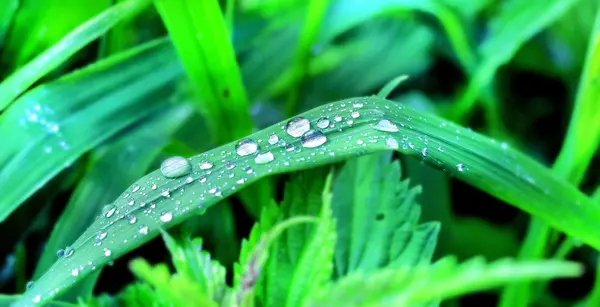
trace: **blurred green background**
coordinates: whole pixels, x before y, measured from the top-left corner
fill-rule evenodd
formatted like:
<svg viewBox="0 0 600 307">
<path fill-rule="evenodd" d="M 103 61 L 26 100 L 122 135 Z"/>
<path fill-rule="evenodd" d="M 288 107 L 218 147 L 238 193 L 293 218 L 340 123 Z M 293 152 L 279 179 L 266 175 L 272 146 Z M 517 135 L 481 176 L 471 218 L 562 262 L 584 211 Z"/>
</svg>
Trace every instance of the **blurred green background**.
<svg viewBox="0 0 600 307">
<path fill-rule="evenodd" d="M 22 293 L 27 281 L 40 274 L 37 264 L 52 262 L 53 253 L 43 254 L 45 244 L 62 247 L 78 237 L 102 206 L 113 199 L 134 180 L 159 166 L 161 159 L 173 154 L 190 156 L 330 101 L 375 93 L 385 82 L 404 73 L 411 77 L 391 95 L 397 101 L 443 116 L 515 147 L 550 167 L 558 156 L 565 138 L 590 42 L 599 39 L 593 31 L 599 4 L 596 0 L 367 0 L 221 0 L 224 19 L 193 1 L 146 1 L 0 0 L 0 79 L 3 83 L 50 47 L 58 53 L 76 43 L 60 41 L 77 27 L 115 5 L 122 5 L 108 20 L 101 20 L 84 34 L 89 39 L 46 73 L 38 66 L 23 74 L 32 81 L 11 97 L 11 87 L 0 88 L 0 197 L 16 208 L 0 225 L 0 293 Z M 424 187 L 419 199 L 425 220 L 441 221 L 442 227 L 436 255 L 456 254 L 462 259 L 481 254 L 490 260 L 518 254 L 530 219 L 528 215 L 413 159 L 401 158 L 404 177 Z M 226 200 L 226 205 L 215 207 L 204 216 L 185 224 L 206 240 L 204 248 L 228 267 L 236 260 L 241 238 L 246 237 L 258 211 L 244 199 L 281 198 L 283 176 Z M 551 282 L 548 292 L 536 300 L 540 306 L 570 306 L 587 295 L 593 287 L 597 253 L 588 247 L 569 251 L 568 258 L 583 262 L 589 269 L 581 279 Z M 127 267 L 127 260 L 141 256 L 153 262 L 168 262 L 169 255 L 159 237 L 102 271 L 94 292 L 115 293 L 134 279 Z M 600 158 L 592 152 L 591 163 L 580 187 L 590 194 L 600 182 Z M 471 295 L 454 302 L 462 306 L 489 306 L 497 304 L 498 292 Z M 65 235 L 54 235 L 55 227 L 68 227 Z M 562 238 L 554 233 L 549 242 L 558 243 Z M 233 49 L 225 48 L 230 35 Z M 553 243 L 546 253 L 551 255 L 556 247 Z"/>
</svg>

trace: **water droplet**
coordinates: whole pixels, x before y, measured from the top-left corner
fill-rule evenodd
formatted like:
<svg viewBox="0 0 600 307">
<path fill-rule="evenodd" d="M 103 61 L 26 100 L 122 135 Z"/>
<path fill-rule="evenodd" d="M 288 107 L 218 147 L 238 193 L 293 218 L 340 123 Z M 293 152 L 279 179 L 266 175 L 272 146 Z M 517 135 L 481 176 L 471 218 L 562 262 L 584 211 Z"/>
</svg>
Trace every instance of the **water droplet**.
<svg viewBox="0 0 600 307">
<path fill-rule="evenodd" d="M 353 124 L 353 120 L 352 119 L 348 119 L 350 120 L 346 120 L 348 121 L 346 122 L 348 125 L 352 125 Z"/>
<path fill-rule="evenodd" d="M 239 184 L 243 184 L 245 181 L 245 179 L 243 178 L 241 178 L 237 180 L 236 183 Z"/>
<path fill-rule="evenodd" d="M 116 211 L 116 207 L 114 205 L 110 204 L 105 206 L 104 206 L 102 210 L 103 214 L 106 218 L 111 218 L 109 217 L 113 216 Z"/>
<path fill-rule="evenodd" d="M 136 184 L 136 186 L 135 184 L 132 188 L 132 191 L 130 192 L 134 193 L 137 192 L 140 188 L 140 186 Z"/>
<path fill-rule="evenodd" d="M 135 215 L 128 215 L 128 218 L 127 216 L 129 223 L 129 224 L 133 224 L 136 223 L 137 219 Z"/>
<path fill-rule="evenodd" d="M 152 184 L 151 188 L 152 190 L 156 190 L 157 189 L 157 185 L 156 184 Z"/>
<path fill-rule="evenodd" d="M 203 176 L 199 178 L 200 183 L 203 183 L 207 181 L 207 178 Z"/>
<path fill-rule="evenodd" d="M 314 130 L 310 130 L 304 134 L 301 139 L 301 143 L 303 147 L 308 148 L 314 148 L 320 146 L 326 142 L 327 141 L 327 137 L 322 133 L 318 131 Z"/>
<path fill-rule="evenodd" d="M 207 170 L 212 168 L 214 164 L 208 161 L 203 161 L 205 162 L 200 163 L 200 169 L 203 170 Z"/>
<path fill-rule="evenodd" d="M 25 286 L 27 290 L 32 288 L 34 284 L 34 282 L 32 281 L 28 281 L 30 282 L 27 282 L 26 286 Z"/>
<path fill-rule="evenodd" d="M 384 120 L 381 120 L 373 127 L 377 130 L 387 132 L 398 132 L 399 130 L 397 126 L 393 123 L 386 119 L 382 119 Z"/>
<path fill-rule="evenodd" d="M 354 118 L 358 118 L 360 115 L 360 113 L 356 111 L 354 111 L 351 113 L 351 117 Z"/>
<path fill-rule="evenodd" d="M 427 148 L 423 148 L 421 154 L 422 152 L 422 156 L 424 157 L 427 156 L 428 152 L 428 149 Z"/>
<path fill-rule="evenodd" d="M 335 115 L 334 117 L 334 121 L 339 122 L 343 121 L 342 120 L 342 117 L 339 115 Z"/>
<path fill-rule="evenodd" d="M 388 138 L 386 141 L 386 144 L 387 148 L 394 149 L 398 149 L 399 147 L 399 145 L 396 139 L 392 138 Z"/>
<path fill-rule="evenodd" d="M 161 196 L 166 197 L 170 197 L 170 191 L 168 189 L 164 190 L 161 194 Z"/>
<path fill-rule="evenodd" d="M 307 119 L 302 117 L 298 117 L 288 122 L 286 126 L 286 132 L 291 136 L 295 138 L 301 137 L 301 136 L 309 130 L 310 130 L 310 123 Z"/>
<path fill-rule="evenodd" d="M 65 253 L 64 249 L 59 249 L 56 254 L 58 258 L 60 258 L 64 257 L 64 253 Z"/>
<path fill-rule="evenodd" d="M 228 162 L 226 165 L 226 169 L 229 170 L 233 169 L 236 166 L 234 162 Z"/>
<path fill-rule="evenodd" d="M 71 275 L 76 277 L 77 276 L 79 275 L 79 271 L 78 269 L 74 269 L 71 271 Z"/>
<path fill-rule="evenodd" d="M 235 149 L 237 154 L 240 156 L 245 156 L 250 155 L 256 153 L 258 149 L 258 145 L 254 140 L 250 139 L 245 139 L 238 143 L 238 144 Z"/>
<path fill-rule="evenodd" d="M 289 143 L 285 146 L 286 151 L 290 152 L 294 150 L 295 148 L 293 144 Z"/>
<path fill-rule="evenodd" d="M 33 303 L 39 303 L 41 300 L 41 295 L 37 295 L 33 297 L 32 300 Z"/>
<path fill-rule="evenodd" d="M 160 220 L 165 223 L 171 221 L 173 217 L 173 214 L 170 212 L 163 212 L 162 214 L 161 212 Z"/>
<path fill-rule="evenodd" d="M 68 246 L 64 249 L 64 257 L 67 258 L 73 255 L 74 251 L 74 249 L 72 247 Z"/>
<path fill-rule="evenodd" d="M 130 206 L 133 206 L 135 204 L 135 200 L 134 199 L 130 200 L 127 204 Z"/>
<path fill-rule="evenodd" d="M 321 117 L 317 122 L 317 127 L 321 129 L 325 129 L 330 125 L 330 121 L 329 119 L 325 117 Z"/>
<path fill-rule="evenodd" d="M 260 164 L 266 164 L 274 160 L 274 156 L 273 155 L 270 151 L 268 152 L 259 153 L 254 159 L 255 163 Z"/>
<path fill-rule="evenodd" d="M 193 181 L 193 177 L 189 176 L 191 177 L 187 177 L 186 179 L 186 183 L 191 183 Z"/>
<path fill-rule="evenodd" d="M 189 161 L 185 158 L 179 156 L 175 156 L 167 159 L 163 161 L 160 168 L 161 172 L 165 177 L 170 178 L 175 178 L 183 176 L 188 174 L 191 170 L 191 165 Z"/>
<path fill-rule="evenodd" d="M 139 228 L 139 233 L 143 235 L 147 235 L 148 233 L 148 226 L 142 225 L 140 225 Z"/>
<path fill-rule="evenodd" d="M 96 240 L 103 240 L 107 237 L 108 233 L 107 231 L 99 231 L 96 236 Z"/>
<path fill-rule="evenodd" d="M 458 163 L 456 166 L 458 171 L 461 172 L 465 171 L 463 170 L 465 169 L 463 164 L 462 163 Z"/>
<path fill-rule="evenodd" d="M 252 168 L 248 166 L 248 168 L 247 166 L 244 170 L 247 174 L 251 174 L 253 173 L 253 169 Z"/>
<path fill-rule="evenodd" d="M 269 144 L 274 145 L 279 142 L 279 137 L 275 134 L 273 134 L 269 136 L 268 141 Z"/>
<path fill-rule="evenodd" d="M 355 108 L 361 108 L 363 107 L 363 103 L 354 103 L 353 106 Z"/>
<path fill-rule="evenodd" d="M 106 257 L 110 257 L 112 253 L 113 252 L 109 249 L 105 248 L 104 250 L 104 254 Z"/>
</svg>

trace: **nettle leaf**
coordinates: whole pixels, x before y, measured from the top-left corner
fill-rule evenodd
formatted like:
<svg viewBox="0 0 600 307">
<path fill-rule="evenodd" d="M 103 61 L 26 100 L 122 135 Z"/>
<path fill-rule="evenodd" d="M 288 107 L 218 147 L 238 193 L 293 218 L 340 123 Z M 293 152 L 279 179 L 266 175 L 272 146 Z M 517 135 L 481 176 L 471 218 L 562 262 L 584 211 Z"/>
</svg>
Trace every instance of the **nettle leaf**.
<svg viewBox="0 0 600 307">
<path fill-rule="evenodd" d="M 433 265 L 403 266 L 379 270 L 369 275 L 360 272 L 354 273 L 323 289 L 319 293 L 307 306 L 334 306 L 340 302 L 344 302 L 344 306 L 426 306 L 432 302 L 462 295 L 468 293 L 494 288 L 511 282 L 536 279 L 547 279 L 559 277 L 576 277 L 582 273 L 582 267 L 576 263 L 556 260 L 517 262 L 511 259 L 503 259 L 488 264 L 481 258 L 475 258 L 461 264 L 453 257 L 445 257 Z"/>
<path fill-rule="evenodd" d="M 279 214 L 279 221 L 288 220 L 300 216 L 313 216 L 318 217 L 319 223 L 315 225 L 308 224 L 294 225 L 281 234 L 278 239 L 273 242 L 270 248 L 269 257 L 255 287 L 256 302 L 260 306 L 301 306 L 317 289 L 325 284 L 331 277 L 333 262 L 332 264 L 335 242 L 335 226 L 332 216 L 330 196 L 330 184 L 326 184 L 325 178 L 331 179 L 322 168 L 312 171 L 299 174 L 286 184 L 283 202 Z"/>
<path fill-rule="evenodd" d="M 391 160 L 392 156 L 391 151 L 362 157 L 347 161 L 335 180 L 333 202 L 334 215 L 337 221 L 338 235 L 335 259 L 337 276 L 343 276 L 356 270 L 370 271 L 390 265 L 415 265 L 419 263 L 429 263 L 434 250 L 439 230 L 439 223 L 429 223 L 417 225 L 421 209 L 415 202 L 415 198 L 421 191 L 420 186 L 410 189 L 408 180 L 401 181 L 400 162 Z"/>
<path fill-rule="evenodd" d="M 555 175 L 547 168 L 506 145 L 432 115 L 377 96 L 346 99 L 321 106 L 257 132 L 243 139 L 229 143 L 202 154 L 187 159 L 180 157 L 167 160 L 161 169 L 152 172 L 136 181 L 113 202 L 105 207 L 98 218 L 65 252 L 65 257 L 61 257 L 21 298 L 16 306 L 24 306 L 47 301 L 90 273 L 146 242 L 160 233 L 159 229 L 171 227 L 201 212 L 230 195 L 267 176 L 316 167 L 375 152 L 393 150 L 415 157 L 540 218 L 555 228 L 596 248 L 600 248 L 600 236 L 596 230 L 600 220 L 600 209 L 583 193 Z M 130 223 L 134 216 L 136 223 Z"/>
</svg>

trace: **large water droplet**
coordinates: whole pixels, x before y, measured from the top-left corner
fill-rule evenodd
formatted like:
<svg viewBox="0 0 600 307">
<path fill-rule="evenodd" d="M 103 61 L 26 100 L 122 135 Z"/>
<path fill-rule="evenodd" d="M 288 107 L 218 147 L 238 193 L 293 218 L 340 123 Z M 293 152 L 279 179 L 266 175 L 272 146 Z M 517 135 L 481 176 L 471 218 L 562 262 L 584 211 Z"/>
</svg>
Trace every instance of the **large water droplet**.
<svg viewBox="0 0 600 307">
<path fill-rule="evenodd" d="M 165 223 L 171 221 L 173 217 L 173 214 L 170 212 L 163 212 L 162 214 L 161 212 L 160 220 Z"/>
<path fill-rule="evenodd" d="M 170 178 L 175 178 L 180 177 L 186 175 L 190 172 L 192 167 L 190 163 L 185 157 L 176 156 L 167 159 L 163 161 L 160 168 L 161 172 L 165 177 Z"/>
<path fill-rule="evenodd" d="M 266 164 L 274 160 L 274 156 L 273 155 L 270 151 L 268 152 L 259 153 L 254 159 L 255 163 L 260 164 Z"/>
<path fill-rule="evenodd" d="M 140 225 L 139 228 L 139 233 L 143 235 L 147 235 L 148 233 L 148 226 L 142 225 Z"/>
<path fill-rule="evenodd" d="M 268 141 L 269 144 L 274 145 L 279 142 L 279 137 L 275 134 L 273 134 L 269 136 Z"/>
<path fill-rule="evenodd" d="M 322 145 L 327 141 L 327 137 L 322 133 L 318 131 L 314 130 L 310 130 L 304 134 L 301 139 L 301 143 L 303 147 L 308 148 L 314 148 Z"/>
<path fill-rule="evenodd" d="M 377 130 L 387 132 L 397 132 L 399 131 L 398 126 L 386 119 L 383 119 L 381 120 L 373 127 Z"/>
<path fill-rule="evenodd" d="M 213 167 L 213 163 L 212 163 L 208 161 L 205 161 L 199 164 L 201 165 L 199 166 L 201 170 L 207 170 L 212 168 Z"/>
<path fill-rule="evenodd" d="M 245 156 L 250 155 L 256 153 L 258 149 L 258 145 L 257 144 L 254 140 L 250 139 L 243 139 L 236 147 L 236 153 L 241 156 Z"/>
<path fill-rule="evenodd" d="M 286 132 L 291 136 L 296 138 L 300 137 L 309 130 L 310 130 L 310 121 L 305 118 L 302 117 L 298 117 L 288 122 L 288 123 L 286 127 Z"/>
<path fill-rule="evenodd" d="M 102 210 L 102 214 L 107 218 L 109 218 L 114 215 L 115 211 L 116 213 L 116 208 L 114 205 L 110 204 L 106 205 L 105 205 Z"/>
<path fill-rule="evenodd" d="M 325 117 L 321 117 L 317 122 L 317 127 L 321 129 L 325 129 L 330 125 L 330 121 L 329 119 Z"/>
<path fill-rule="evenodd" d="M 67 258 L 73 255 L 74 251 L 74 249 L 72 247 L 68 246 L 64 249 L 64 257 Z"/>
</svg>

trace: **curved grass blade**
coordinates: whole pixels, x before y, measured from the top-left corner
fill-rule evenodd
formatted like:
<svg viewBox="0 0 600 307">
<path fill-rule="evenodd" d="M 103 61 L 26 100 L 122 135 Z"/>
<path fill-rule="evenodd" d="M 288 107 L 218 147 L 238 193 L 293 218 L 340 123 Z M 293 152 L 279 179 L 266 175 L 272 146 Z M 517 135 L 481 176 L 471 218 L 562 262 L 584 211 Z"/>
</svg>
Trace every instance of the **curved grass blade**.
<svg viewBox="0 0 600 307">
<path fill-rule="evenodd" d="M 165 171 L 166 176 L 159 170 L 154 171 L 135 182 L 112 203 L 104 208 L 98 218 L 36 284 L 28 290 L 16 306 L 25 306 L 50 299 L 93 271 L 157 236 L 162 228 L 168 228 L 202 212 L 229 195 L 266 176 L 326 165 L 352 157 L 385 150 L 396 150 L 404 154 L 414 156 L 544 220 L 554 227 L 600 250 L 600 236 L 596 230 L 600 220 L 600 210 L 589 198 L 572 186 L 556 177 L 546 168 L 523 154 L 463 127 L 447 122 L 436 116 L 420 112 L 396 102 L 373 96 L 347 99 L 324 105 L 301 114 L 291 120 L 274 125 L 253 134 L 239 142 L 233 142 L 188 159 L 174 159 L 182 167 Z"/>
<path fill-rule="evenodd" d="M 22 97 L 5 113 L 0 116 L 0 135 L 6 136 L 3 140 L 3 147 L 0 153 L 0 189 L 3 193 L 0 203 L 0 222 L 46 182 L 86 151 L 95 146 L 129 125 L 148 115 L 157 108 L 166 105 L 182 75 L 182 69 L 172 48 L 167 40 L 158 40 L 93 65 L 46 85 L 41 86 Z M 17 182 L 13 178 L 20 178 Z"/>
<path fill-rule="evenodd" d="M 5 36 L 10 26 L 14 16 L 20 2 L 16 0 L 8 0 L 0 2 L 0 47 L 2 44 Z"/>
<path fill-rule="evenodd" d="M 150 0 L 129 0 L 118 4 L 108 9 L 99 15 L 78 27 L 68 35 L 13 74 L 0 84 L 0 111 L 6 108 L 12 101 L 43 76 L 47 73 L 61 64 L 76 52 L 95 39 L 102 35 L 121 20 L 133 15 L 150 2 Z"/>
</svg>

